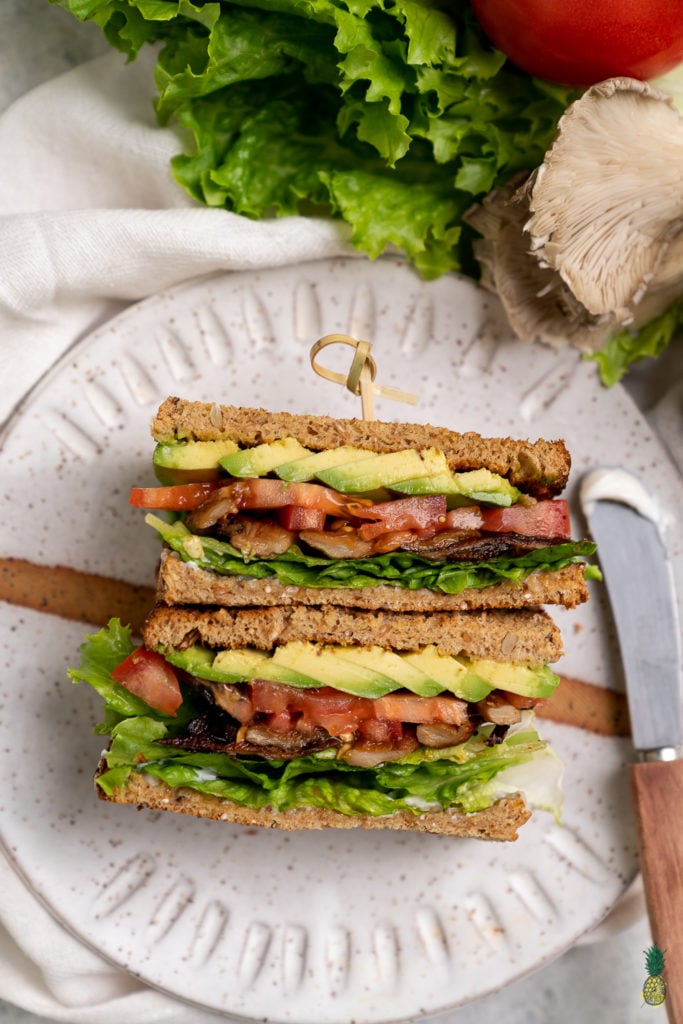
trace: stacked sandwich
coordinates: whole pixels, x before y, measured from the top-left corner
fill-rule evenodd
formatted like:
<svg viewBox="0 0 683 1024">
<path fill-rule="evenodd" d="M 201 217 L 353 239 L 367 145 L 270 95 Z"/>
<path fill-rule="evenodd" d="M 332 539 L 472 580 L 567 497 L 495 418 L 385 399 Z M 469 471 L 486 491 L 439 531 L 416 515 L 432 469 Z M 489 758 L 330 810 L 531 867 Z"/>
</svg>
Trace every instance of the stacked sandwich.
<svg viewBox="0 0 683 1024">
<path fill-rule="evenodd" d="M 342 420 L 166 399 L 153 421 L 154 464 L 159 486 L 132 489 L 131 498 L 163 540 L 155 606 L 144 626 L 142 647 L 117 620 L 82 646 L 82 666 L 70 674 L 95 686 L 107 703 L 107 715 L 99 729 L 112 737 L 95 779 L 104 799 L 249 824 L 295 829 L 357 826 L 416 830 L 512 840 L 534 806 L 559 809 L 559 762 L 535 730 L 533 707 L 552 695 L 558 680 L 549 666 L 563 653 L 559 630 L 542 605 L 574 606 L 587 599 L 589 543 L 571 540 L 567 504 L 558 497 L 566 483 L 571 462 L 563 442 L 492 439 L 421 425 Z"/>
</svg>

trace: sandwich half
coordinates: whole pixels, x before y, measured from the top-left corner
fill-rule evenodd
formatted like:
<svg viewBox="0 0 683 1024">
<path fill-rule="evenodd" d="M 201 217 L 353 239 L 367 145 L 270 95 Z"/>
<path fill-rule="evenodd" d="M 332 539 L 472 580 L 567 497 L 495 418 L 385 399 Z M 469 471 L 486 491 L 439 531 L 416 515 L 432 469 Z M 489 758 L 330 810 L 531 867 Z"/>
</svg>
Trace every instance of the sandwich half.
<svg viewBox="0 0 683 1024">
<path fill-rule="evenodd" d="M 595 550 L 591 542 L 571 540 L 568 504 L 558 496 L 566 485 L 571 461 L 564 443 L 490 438 L 423 425 L 344 420 L 214 405 L 171 398 L 162 403 L 151 429 L 157 443 L 152 461 L 162 486 L 132 489 L 131 502 L 139 507 L 183 513 L 171 524 L 153 513 L 146 518 L 166 542 L 158 578 L 158 598 L 170 604 L 244 605 L 329 604 L 360 608 L 425 611 L 525 607 L 556 603 L 570 608 L 588 599 L 585 558 Z"/>
<path fill-rule="evenodd" d="M 561 764 L 535 730 L 532 708 L 552 694 L 558 682 L 548 663 L 561 655 L 560 632 L 544 611 L 405 613 L 297 606 L 260 609 L 203 609 L 159 606 L 145 623 L 142 648 L 133 646 L 129 631 L 115 621 L 83 645 L 81 666 L 70 677 L 91 683 L 106 701 L 106 717 L 100 729 L 113 737 L 96 774 L 98 791 L 102 799 L 252 825 L 290 829 L 353 827 L 405 829 L 499 840 L 513 840 L 535 805 L 559 813 Z"/>
<path fill-rule="evenodd" d="M 292 829 L 365 827 L 414 830 L 498 840 L 512 840 L 535 806 L 559 814 L 561 764 L 535 729 L 534 706 L 551 696 L 559 680 L 550 666 L 562 655 L 561 636 L 543 604 L 575 605 L 586 599 L 591 544 L 571 539 L 567 505 L 559 496 L 566 483 L 571 461 L 563 442 L 488 439 L 426 426 L 279 414 L 168 398 L 153 421 L 154 463 L 160 486 L 132 489 L 131 504 L 155 511 L 146 518 L 164 541 L 157 582 L 157 604 L 144 625 L 141 647 L 117 620 L 85 642 L 73 680 L 90 682 L 105 700 L 106 714 L 99 731 L 112 737 L 95 776 L 102 799 L 247 824 Z"/>
</svg>

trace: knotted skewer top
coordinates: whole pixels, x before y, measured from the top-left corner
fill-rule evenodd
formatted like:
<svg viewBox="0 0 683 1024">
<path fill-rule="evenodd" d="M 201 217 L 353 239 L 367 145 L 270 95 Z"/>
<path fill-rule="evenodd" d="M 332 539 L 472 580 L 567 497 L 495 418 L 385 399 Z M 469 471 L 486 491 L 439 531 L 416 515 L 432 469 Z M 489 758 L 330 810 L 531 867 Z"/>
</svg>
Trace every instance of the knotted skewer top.
<svg viewBox="0 0 683 1024">
<path fill-rule="evenodd" d="M 382 397 L 415 405 L 418 400 L 417 396 L 397 389 L 375 384 L 377 369 L 375 361 L 370 353 L 371 343 L 353 338 L 344 334 L 329 334 L 318 340 L 312 347 L 310 353 L 311 366 L 315 373 L 327 380 L 341 384 L 355 395 L 361 397 L 362 415 L 363 420 L 374 420 L 373 396 L 378 395 Z M 327 369 L 316 362 L 316 357 L 322 349 L 333 344 L 343 344 L 355 349 L 354 357 L 348 375 Z"/>
</svg>

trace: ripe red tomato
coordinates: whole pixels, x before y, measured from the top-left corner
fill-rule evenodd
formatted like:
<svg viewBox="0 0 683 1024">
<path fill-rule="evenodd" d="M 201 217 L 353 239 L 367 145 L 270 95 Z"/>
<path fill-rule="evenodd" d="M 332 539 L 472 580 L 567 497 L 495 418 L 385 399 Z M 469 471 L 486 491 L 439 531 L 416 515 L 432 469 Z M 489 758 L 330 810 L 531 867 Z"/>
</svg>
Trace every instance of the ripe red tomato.
<svg viewBox="0 0 683 1024">
<path fill-rule="evenodd" d="M 278 510 L 278 518 L 281 524 L 285 529 L 294 531 L 307 530 L 323 530 L 325 525 L 326 515 L 325 510 L 314 508 L 307 508 L 295 505 L 290 505 Z"/>
<path fill-rule="evenodd" d="M 177 678 L 173 669 L 160 654 L 141 647 L 136 649 L 122 662 L 112 670 L 111 675 L 118 683 L 143 700 L 151 707 L 173 717 L 182 703 L 182 696 Z"/>
<path fill-rule="evenodd" d="M 587 86 L 611 77 L 620 76 L 649 79 L 662 74 L 683 60 L 683 6 L 679 0 L 506 0 L 471 0 L 474 12 L 488 37 L 512 62 L 530 74 L 566 85 Z"/>
<path fill-rule="evenodd" d="M 189 511 L 198 507 L 220 486 L 219 481 L 200 482 L 159 487 L 153 487 L 143 488 L 135 487 L 131 489 L 129 504 L 136 507 L 164 510 Z"/>
<path fill-rule="evenodd" d="M 570 518 L 567 501 L 561 499 L 540 501 L 528 506 L 515 506 L 481 510 L 482 528 L 487 531 L 498 532 L 513 532 L 522 535 L 552 539 L 569 539 L 571 534 Z"/>
</svg>

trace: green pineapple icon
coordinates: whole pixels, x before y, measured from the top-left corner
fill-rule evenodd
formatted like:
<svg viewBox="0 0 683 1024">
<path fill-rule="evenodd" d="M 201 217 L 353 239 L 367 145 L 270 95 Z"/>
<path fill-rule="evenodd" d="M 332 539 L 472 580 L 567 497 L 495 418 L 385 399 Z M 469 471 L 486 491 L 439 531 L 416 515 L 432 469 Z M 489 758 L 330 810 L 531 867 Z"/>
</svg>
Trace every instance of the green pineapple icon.
<svg viewBox="0 0 683 1024">
<path fill-rule="evenodd" d="M 645 981 L 642 992 L 643 999 L 648 1005 L 657 1006 L 662 1004 L 666 996 L 666 983 L 662 975 L 664 968 L 664 953 L 653 944 L 645 953 L 645 963 L 648 976 Z"/>
</svg>

